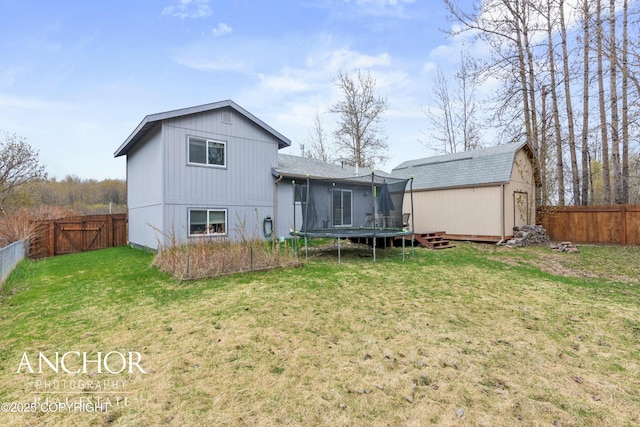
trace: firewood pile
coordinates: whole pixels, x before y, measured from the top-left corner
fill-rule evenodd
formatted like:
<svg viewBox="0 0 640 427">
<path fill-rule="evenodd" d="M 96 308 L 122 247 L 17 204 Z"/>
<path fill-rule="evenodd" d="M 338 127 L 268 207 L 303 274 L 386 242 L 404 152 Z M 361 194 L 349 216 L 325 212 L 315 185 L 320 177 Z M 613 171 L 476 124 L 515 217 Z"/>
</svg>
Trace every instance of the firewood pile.
<svg viewBox="0 0 640 427">
<path fill-rule="evenodd" d="M 513 229 L 514 233 L 513 238 L 508 240 L 504 244 L 508 247 L 516 247 L 540 245 L 545 245 L 549 243 L 549 238 L 544 228 L 539 225 L 524 225 Z"/>
<path fill-rule="evenodd" d="M 557 244 L 554 244 L 550 245 L 550 248 L 555 251 L 559 252 L 563 252 L 574 253 L 579 251 L 577 247 L 569 241 L 565 241 Z"/>
</svg>

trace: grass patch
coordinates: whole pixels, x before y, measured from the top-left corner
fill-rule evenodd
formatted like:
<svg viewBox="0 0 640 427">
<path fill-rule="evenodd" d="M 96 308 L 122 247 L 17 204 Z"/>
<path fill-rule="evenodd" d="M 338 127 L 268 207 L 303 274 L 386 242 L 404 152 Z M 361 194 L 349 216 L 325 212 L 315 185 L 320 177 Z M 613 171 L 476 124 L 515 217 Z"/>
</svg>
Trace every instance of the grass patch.
<svg viewBox="0 0 640 427">
<path fill-rule="evenodd" d="M 129 248 L 116 248 L 22 263 L 6 283 L 0 302 L 0 402 L 24 402 L 39 398 L 98 398 L 94 390 L 68 390 L 68 395 L 36 387 L 36 382 L 63 380 L 126 381 L 126 387 L 108 396 L 128 398 L 127 405 L 111 406 L 108 412 L 0 414 L 2 425 L 489 425 L 631 426 L 640 423 L 640 322 L 638 270 L 640 251 L 636 248 L 581 246 L 578 254 L 559 254 L 544 248 L 509 249 L 490 245 L 458 244 L 454 250 L 438 251 L 419 249 L 403 263 L 400 249 L 379 250 L 377 264 L 360 252 L 344 250 L 340 265 L 332 251 L 314 251 L 304 267 L 223 276 L 213 279 L 183 282 L 152 268 L 153 254 Z M 23 353 L 54 352 L 139 351 L 146 373 L 116 374 L 16 373 Z"/>
</svg>

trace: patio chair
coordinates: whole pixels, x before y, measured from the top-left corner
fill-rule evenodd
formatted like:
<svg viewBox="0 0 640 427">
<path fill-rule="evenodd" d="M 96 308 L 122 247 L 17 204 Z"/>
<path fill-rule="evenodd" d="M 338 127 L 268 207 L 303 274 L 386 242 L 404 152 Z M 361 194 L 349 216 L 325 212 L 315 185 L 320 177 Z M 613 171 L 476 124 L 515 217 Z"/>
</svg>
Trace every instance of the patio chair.
<svg viewBox="0 0 640 427">
<path fill-rule="evenodd" d="M 410 213 L 403 213 L 402 216 L 402 226 L 403 228 L 407 228 L 409 227 L 409 223 Z"/>
</svg>

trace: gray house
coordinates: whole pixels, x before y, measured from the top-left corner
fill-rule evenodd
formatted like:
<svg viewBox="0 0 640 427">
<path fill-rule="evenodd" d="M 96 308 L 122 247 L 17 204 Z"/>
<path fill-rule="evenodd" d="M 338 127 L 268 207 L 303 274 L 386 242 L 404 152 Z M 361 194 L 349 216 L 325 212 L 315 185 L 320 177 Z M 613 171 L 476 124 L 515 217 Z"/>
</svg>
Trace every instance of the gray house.
<svg viewBox="0 0 640 427">
<path fill-rule="evenodd" d="M 232 101 L 227 100 L 219 102 L 146 116 L 115 153 L 115 157 L 126 156 L 129 221 L 129 240 L 132 245 L 155 248 L 160 244 L 168 244 L 172 235 L 181 241 L 204 236 L 221 236 L 238 239 L 245 229 L 248 234 L 262 229 L 265 221 L 276 216 L 275 207 L 275 186 L 272 171 L 278 167 L 278 150 L 291 145 L 290 140 Z"/>
<path fill-rule="evenodd" d="M 304 184 L 307 179 L 341 179 L 359 177 L 370 180 L 371 170 L 332 163 L 328 163 L 321 160 L 278 153 L 278 166 L 272 170 L 276 185 L 276 199 L 275 236 L 280 237 L 288 237 L 291 230 L 299 231 L 302 224 L 302 209 L 300 201 L 300 194 L 294 195 L 294 187 L 293 183 Z M 327 198 L 326 203 L 327 211 L 324 215 L 328 222 L 334 215 L 328 211 L 334 202 Z M 375 170 L 376 176 L 392 178 L 390 174 Z M 351 226 L 364 226 L 365 224 L 356 223 Z"/>
</svg>

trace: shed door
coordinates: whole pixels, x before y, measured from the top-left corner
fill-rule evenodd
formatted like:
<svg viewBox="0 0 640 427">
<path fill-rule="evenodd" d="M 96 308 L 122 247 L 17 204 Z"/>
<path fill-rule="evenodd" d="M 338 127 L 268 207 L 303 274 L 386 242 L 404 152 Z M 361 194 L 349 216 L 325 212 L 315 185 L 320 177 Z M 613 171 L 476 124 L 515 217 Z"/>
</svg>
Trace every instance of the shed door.
<svg viewBox="0 0 640 427">
<path fill-rule="evenodd" d="M 531 223 L 529 204 L 529 197 L 528 192 L 514 191 L 513 196 L 514 216 L 514 220 L 513 222 L 514 226 L 519 226 L 532 224 Z"/>
</svg>

